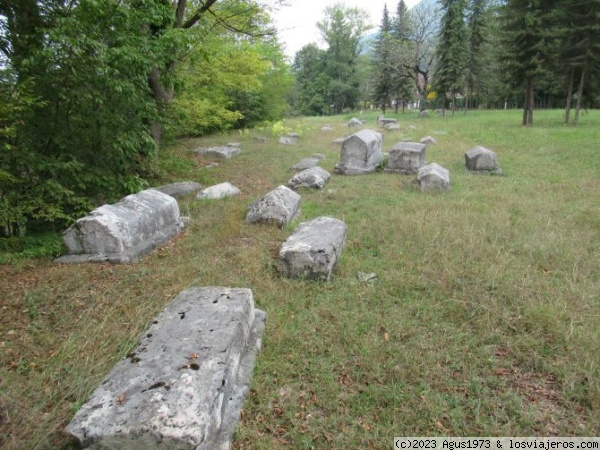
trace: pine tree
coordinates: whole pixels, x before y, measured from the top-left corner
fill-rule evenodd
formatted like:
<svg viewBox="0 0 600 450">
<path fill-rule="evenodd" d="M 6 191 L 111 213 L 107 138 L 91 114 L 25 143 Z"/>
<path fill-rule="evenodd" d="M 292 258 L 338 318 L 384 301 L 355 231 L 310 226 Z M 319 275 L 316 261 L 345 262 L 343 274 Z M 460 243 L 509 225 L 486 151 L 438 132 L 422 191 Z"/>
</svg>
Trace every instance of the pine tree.
<svg viewBox="0 0 600 450">
<path fill-rule="evenodd" d="M 393 82 L 391 74 L 391 66 L 393 41 L 391 33 L 392 29 L 392 25 L 386 3 L 384 5 L 383 16 L 378 35 L 373 47 L 372 63 L 374 68 L 374 99 L 376 104 L 381 105 L 384 115 L 386 111 L 386 108 L 393 93 Z"/>
<path fill-rule="evenodd" d="M 410 54 L 406 50 L 410 45 L 410 39 L 413 31 L 411 21 L 410 14 L 404 0 L 400 0 L 397 5 L 396 14 L 392 22 L 392 28 L 391 32 L 394 50 L 391 63 L 392 67 L 391 74 L 395 97 L 395 112 L 398 112 L 399 103 L 402 103 L 403 113 L 405 104 L 413 98 L 414 84 L 409 72 L 410 62 L 406 61 Z"/>
<path fill-rule="evenodd" d="M 464 86 L 467 49 L 466 41 L 467 33 L 465 22 L 465 0 L 440 0 L 441 7 L 443 15 L 438 36 L 438 45 L 436 51 L 436 60 L 435 83 L 439 95 L 446 97 L 450 96 L 453 114 L 456 107 L 456 95 L 462 91 Z"/>
<path fill-rule="evenodd" d="M 468 56 L 466 68 L 466 90 L 467 98 L 465 112 L 475 92 L 481 92 L 484 88 L 485 84 L 483 75 L 485 71 L 485 47 L 488 42 L 488 23 L 489 19 L 488 10 L 488 6 L 489 0 L 471 0 L 469 10 L 467 22 L 469 38 L 468 43 Z"/>
</svg>

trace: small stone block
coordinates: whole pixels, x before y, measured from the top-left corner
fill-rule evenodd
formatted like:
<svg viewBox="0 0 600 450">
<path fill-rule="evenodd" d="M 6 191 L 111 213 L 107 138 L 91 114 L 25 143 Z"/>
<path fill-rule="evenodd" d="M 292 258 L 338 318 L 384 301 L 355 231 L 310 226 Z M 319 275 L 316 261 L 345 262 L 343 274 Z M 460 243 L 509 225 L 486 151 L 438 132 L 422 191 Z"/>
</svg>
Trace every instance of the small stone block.
<svg viewBox="0 0 600 450">
<path fill-rule="evenodd" d="M 449 189 L 450 185 L 450 175 L 448 170 L 436 163 L 431 163 L 419 169 L 417 175 L 417 179 L 420 189 L 425 192 L 428 191 L 445 191 Z"/>
<path fill-rule="evenodd" d="M 330 280 L 333 271 L 341 256 L 345 242 L 347 231 L 347 226 L 343 221 L 330 217 L 319 217 L 307 222 L 301 223 L 292 234 L 282 245 L 279 253 L 278 270 L 282 275 L 291 278 L 303 278 L 315 280 Z"/>
<path fill-rule="evenodd" d="M 289 223 L 299 215 L 301 199 L 300 195 L 285 186 L 282 185 L 263 196 L 249 205 L 245 221 L 248 223 L 274 223 L 281 228 Z"/>
<path fill-rule="evenodd" d="M 502 172 L 498 164 L 496 154 L 492 151 L 486 148 L 478 146 L 465 153 L 466 168 L 473 173 L 480 173 L 501 174 Z"/>
<path fill-rule="evenodd" d="M 397 173 L 406 174 L 415 173 L 424 165 L 425 157 L 426 145 L 421 143 L 407 142 L 397 142 L 389 153 L 388 165 L 384 172 L 391 173 Z"/>
<path fill-rule="evenodd" d="M 237 196 L 242 192 L 239 189 L 228 182 L 224 182 L 207 188 L 197 194 L 196 199 L 219 199 L 223 198 Z"/>
<path fill-rule="evenodd" d="M 295 190 L 299 188 L 311 188 L 322 189 L 329 180 L 330 176 L 330 173 L 320 167 L 316 166 L 302 171 L 298 173 L 288 181 L 288 187 Z"/>
</svg>

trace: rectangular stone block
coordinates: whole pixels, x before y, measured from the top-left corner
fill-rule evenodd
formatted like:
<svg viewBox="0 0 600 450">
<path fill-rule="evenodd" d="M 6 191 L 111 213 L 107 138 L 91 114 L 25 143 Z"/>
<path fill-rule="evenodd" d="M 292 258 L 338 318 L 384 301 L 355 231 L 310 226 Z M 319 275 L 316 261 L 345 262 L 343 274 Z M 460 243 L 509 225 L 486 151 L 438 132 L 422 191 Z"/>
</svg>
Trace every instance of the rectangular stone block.
<svg viewBox="0 0 600 450">
<path fill-rule="evenodd" d="M 335 166 L 334 173 L 345 175 L 358 175 L 371 173 L 375 172 L 377 166 L 383 157 L 382 150 L 383 138 L 381 134 L 372 130 L 365 129 L 358 132 L 345 139 L 342 144 L 340 156 L 340 162 Z"/>
<path fill-rule="evenodd" d="M 70 254 L 58 258 L 56 262 L 105 262 L 128 263 L 168 241 L 182 230 L 184 226 L 176 199 L 153 188 L 126 197 L 114 205 L 104 205 L 94 210 L 87 216 L 80 219 L 65 231 L 63 238 Z"/>
<path fill-rule="evenodd" d="M 281 228 L 293 220 L 299 215 L 301 199 L 300 195 L 285 186 L 282 185 L 257 200 L 251 203 L 248 208 L 245 221 L 248 223 L 273 223 Z"/>
<path fill-rule="evenodd" d="M 217 287 L 194 287 L 180 293 L 164 311 L 158 315 L 143 335 L 138 347 L 116 366 L 77 413 L 66 429 L 84 448 L 93 445 L 97 448 L 116 449 L 192 449 L 201 450 L 229 448 L 229 442 L 237 424 L 264 328 L 265 312 L 255 309 L 252 292 L 248 289 Z"/>
<path fill-rule="evenodd" d="M 279 252 L 278 271 L 287 277 L 329 281 L 333 271 L 341 256 L 345 243 L 347 227 L 343 221 L 330 217 L 319 217 L 307 222 L 301 223 L 292 234 L 282 245 Z"/>
<path fill-rule="evenodd" d="M 397 142 L 390 151 L 388 162 L 385 172 L 390 173 L 395 173 L 408 174 L 415 173 L 424 165 L 426 145 L 421 143 L 407 142 Z"/>
</svg>

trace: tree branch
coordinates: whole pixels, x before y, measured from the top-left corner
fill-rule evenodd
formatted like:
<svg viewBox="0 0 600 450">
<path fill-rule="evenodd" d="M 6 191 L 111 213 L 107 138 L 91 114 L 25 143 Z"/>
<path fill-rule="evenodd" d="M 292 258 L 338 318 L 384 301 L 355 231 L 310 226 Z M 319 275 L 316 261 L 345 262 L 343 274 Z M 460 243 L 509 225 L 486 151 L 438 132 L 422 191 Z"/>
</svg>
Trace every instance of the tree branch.
<svg viewBox="0 0 600 450">
<path fill-rule="evenodd" d="M 205 0 L 201 7 L 197 10 L 195 14 L 182 25 L 181 28 L 187 29 L 193 26 L 199 21 L 203 14 L 210 10 L 210 9 L 218 0 Z M 178 5 L 186 2 L 186 0 L 180 0 Z"/>
</svg>

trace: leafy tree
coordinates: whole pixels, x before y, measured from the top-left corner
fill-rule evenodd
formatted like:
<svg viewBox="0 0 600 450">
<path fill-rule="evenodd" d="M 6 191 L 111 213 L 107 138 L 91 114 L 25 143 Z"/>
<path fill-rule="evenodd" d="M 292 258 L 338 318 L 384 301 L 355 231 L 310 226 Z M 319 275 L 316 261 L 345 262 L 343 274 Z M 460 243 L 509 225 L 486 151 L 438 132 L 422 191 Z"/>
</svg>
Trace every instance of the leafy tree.
<svg viewBox="0 0 600 450">
<path fill-rule="evenodd" d="M 329 77 L 325 73 L 325 51 L 318 48 L 316 44 L 308 44 L 296 53 L 292 67 L 295 78 L 295 88 L 296 96 L 294 108 L 297 113 L 310 116 L 323 114 L 329 110 L 329 104 L 326 99 L 328 94 Z"/>
<path fill-rule="evenodd" d="M 345 107 L 352 108 L 358 103 L 360 93 L 359 88 L 360 82 L 357 70 L 357 60 L 362 49 L 361 42 L 361 37 L 370 27 L 367 23 L 368 16 L 366 12 L 358 8 L 349 8 L 340 3 L 325 8 L 325 18 L 316 24 L 322 36 L 328 47 L 326 53 L 324 64 L 324 72 L 329 79 L 327 101 L 332 105 L 334 113 L 341 113 Z"/>
<path fill-rule="evenodd" d="M 467 32 L 465 22 L 465 0 L 440 0 L 442 15 L 436 51 L 436 63 L 435 84 L 437 88 L 438 95 L 450 98 L 453 114 L 456 107 L 456 95 L 463 90 L 467 50 Z"/>
</svg>

